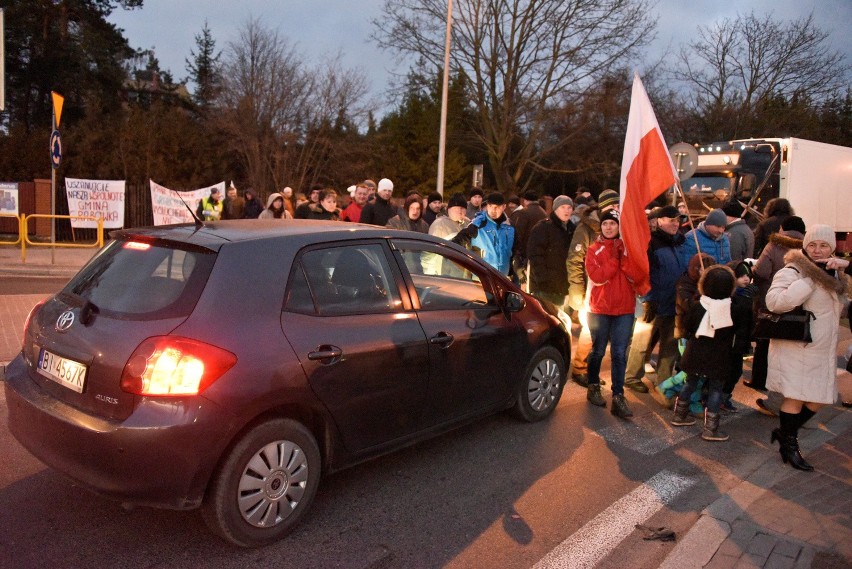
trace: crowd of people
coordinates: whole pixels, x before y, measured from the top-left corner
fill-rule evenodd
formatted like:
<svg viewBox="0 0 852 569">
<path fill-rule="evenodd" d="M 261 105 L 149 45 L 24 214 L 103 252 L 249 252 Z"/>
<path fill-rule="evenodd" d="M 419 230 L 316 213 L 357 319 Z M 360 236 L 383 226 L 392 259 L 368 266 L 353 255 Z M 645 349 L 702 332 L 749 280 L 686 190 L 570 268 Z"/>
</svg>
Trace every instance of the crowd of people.
<svg viewBox="0 0 852 569">
<path fill-rule="evenodd" d="M 778 442 L 782 460 L 801 470 L 813 470 L 798 451 L 797 432 L 822 406 L 837 401 L 836 360 L 839 321 L 848 304 L 850 262 L 835 255 L 836 238 L 831 227 L 819 224 L 808 228 L 784 198 L 773 199 L 765 206 L 763 218 L 754 230 L 747 224 L 745 207 L 734 199 L 709 212 L 701 222 L 694 225 L 685 202 L 648 209 L 650 291 L 642 295 L 633 285 L 641 278 L 631 273 L 635 264 L 625 262 L 625 248 L 620 234 L 619 193 L 606 188 L 595 197 L 582 187 L 574 196 L 543 197 L 532 191 L 507 198 L 499 192 L 486 193 L 478 188 L 449 196 L 408 192 L 399 204 L 392 181 L 384 177 L 378 184 L 369 179 L 348 188 L 344 207 L 336 190 L 315 185 L 306 196 L 287 187 L 268 196 L 264 208 L 254 191 L 246 190 L 242 198 L 232 185 L 222 200 L 216 190 L 198 205 L 198 215 L 206 220 L 247 218 L 332 220 L 357 222 L 428 234 L 460 244 L 537 297 L 569 313 L 579 333 L 571 361 L 571 378 L 586 388 L 589 404 L 605 408 L 600 369 L 608 347 L 611 361 L 611 414 L 625 419 L 633 416 L 624 394 L 626 389 L 647 394 L 673 412 L 670 423 L 678 428 L 696 424 L 696 416 L 703 418 L 702 439 L 722 442 L 730 437 L 719 429 L 720 415 L 737 411 L 731 396 L 743 373 L 743 359 L 753 355 L 751 377 L 744 385 L 768 395 L 756 401 L 759 411 L 779 418 L 779 427 L 770 432 L 771 443 Z M 813 313 L 811 343 L 751 337 L 755 318 L 761 309 L 783 314 L 799 306 Z"/>
</svg>

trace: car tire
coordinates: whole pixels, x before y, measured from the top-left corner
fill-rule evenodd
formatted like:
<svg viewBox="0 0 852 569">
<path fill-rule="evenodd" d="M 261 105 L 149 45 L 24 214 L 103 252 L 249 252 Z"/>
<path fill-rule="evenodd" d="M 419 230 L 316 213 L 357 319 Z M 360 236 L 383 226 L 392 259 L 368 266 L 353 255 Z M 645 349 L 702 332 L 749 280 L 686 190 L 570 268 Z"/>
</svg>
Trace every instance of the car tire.
<svg viewBox="0 0 852 569">
<path fill-rule="evenodd" d="M 516 416 L 525 421 L 532 422 L 543 420 L 553 412 L 561 397 L 565 382 L 567 373 L 563 357 L 557 349 L 549 345 L 538 350 L 531 359 L 517 388 L 515 403 L 513 409 Z"/>
<path fill-rule="evenodd" d="M 202 505 L 202 516 L 212 531 L 233 544 L 244 547 L 260 547 L 280 540 L 296 526 L 309 509 L 318 488 L 321 471 L 321 457 L 317 443 L 310 431 L 298 422 L 288 419 L 274 419 L 255 426 L 240 439 L 222 461 L 214 474 Z"/>
</svg>

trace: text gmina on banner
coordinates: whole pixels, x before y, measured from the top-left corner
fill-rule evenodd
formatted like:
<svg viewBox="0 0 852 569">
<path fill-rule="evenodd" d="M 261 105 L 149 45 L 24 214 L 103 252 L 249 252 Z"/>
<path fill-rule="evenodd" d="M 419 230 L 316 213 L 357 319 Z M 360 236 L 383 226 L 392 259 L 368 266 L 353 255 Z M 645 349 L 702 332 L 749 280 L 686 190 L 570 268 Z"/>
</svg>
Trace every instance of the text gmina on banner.
<svg viewBox="0 0 852 569">
<path fill-rule="evenodd" d="M 223 196 L 226 187 L 224 181 L 211 186 L 189 191 L 178 191 L 169 189 L 150 180 L 153 220 L 154 226 L 194 222 L 192 216 L 186 206 L 195 211 L 201 199 L 209 196 L 213 188 L 218 189 Z"/>
<path fill-rule="evenodd" d="M 69 178 L 65 178 L 65 186 L 71 224 L 72 228 L 98 228 L 98 219 L 102 219 L 104 228 L 119 228 L 124 226 L 125 200 L 125 180 L 92 180 Z"/>
</svg>

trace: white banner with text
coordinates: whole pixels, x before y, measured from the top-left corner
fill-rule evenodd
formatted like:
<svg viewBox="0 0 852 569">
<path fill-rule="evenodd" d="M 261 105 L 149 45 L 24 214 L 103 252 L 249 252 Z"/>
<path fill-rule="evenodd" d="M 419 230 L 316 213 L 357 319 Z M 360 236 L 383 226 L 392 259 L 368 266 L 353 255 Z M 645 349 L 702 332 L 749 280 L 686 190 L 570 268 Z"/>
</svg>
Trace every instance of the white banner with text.
<svg viewBox="0 0 852 569">
<path fill-rule="evenodd" d="M 103 219 L 103 228 L 121 228 L 124 224 L 125 202 L 125 180 L 93 180 L 65 178 L 65 187 L 72 228 L 97 228 L 97 218 Z M 73 216 L 89 218 L 95 219 L 80 219 Z"/>
<path fill-rule="evenodd" d="M 189 191 L 178 191 L 169 189 L 150 180 L 153 217 L 154 226 L 194 222 L 193 218 L 187 207 L 191 208 L 193 212 L 197 210 L 200 200 L 210 195 L 211 190 L 218 189 L 224 197 L 225 185 L 224 181 L 211 186 Z"/>
</svg>

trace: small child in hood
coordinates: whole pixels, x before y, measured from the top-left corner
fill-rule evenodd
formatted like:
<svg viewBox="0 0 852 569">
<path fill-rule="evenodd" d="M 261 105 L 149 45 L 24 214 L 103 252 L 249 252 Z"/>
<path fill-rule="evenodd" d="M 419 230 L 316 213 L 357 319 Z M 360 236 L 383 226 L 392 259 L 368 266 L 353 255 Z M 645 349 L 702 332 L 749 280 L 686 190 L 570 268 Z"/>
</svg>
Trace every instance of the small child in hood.
<svg viewBox="0 0 852 569">
<path fill-rule="evenodd" d="M 731 400 L 734 389 L 742 375 L 743 367 L 743 357 L 751 351 L 751 337 L 750 332 L 753 326 L 754 304 L 758 289 L 752 282 L 753 276 L 750 264 L 744 261 L 733 261 L 727 264 L 734 272 L 736 283 L 736 287 L 732 301 L 732 309 L 738 312 L 739 316 L 744 322 L 744 332 L 736 335 L 731 351 L 729 374 L 723 388 L 723 396 L 720 408 L 722 412 L 736 412 L 737 408 L 733 404 Z"/>
<path fill-rule="evenodd" d="M 735 289 L 735 275 L 729 267 L 722 265 L 713 265 L 705 270 L 699 281 L 700 301 L 691 306 L 684 320 L 687 341 L 680 368 L 687 373 L 687 382 L 679 394 L 671 424 L 675 426 L 686 426 L 695 424 L 695 419 L 689 415 L 689 399 L 702 377 L 709 388 L 702 438 L 709 441 L 726 441 L 729 436 L 719 430 L 719 413 L 724 385 L 729 376 L 730 360 L 735 337 L 739 334 L 748 334 L 747 323 L 739 310 L 733 308 L 732 299 Z"/>
</svg>

